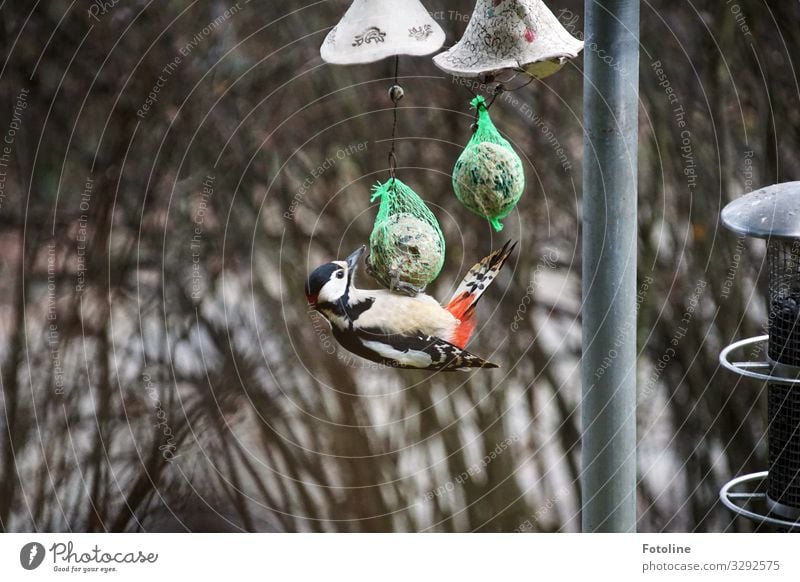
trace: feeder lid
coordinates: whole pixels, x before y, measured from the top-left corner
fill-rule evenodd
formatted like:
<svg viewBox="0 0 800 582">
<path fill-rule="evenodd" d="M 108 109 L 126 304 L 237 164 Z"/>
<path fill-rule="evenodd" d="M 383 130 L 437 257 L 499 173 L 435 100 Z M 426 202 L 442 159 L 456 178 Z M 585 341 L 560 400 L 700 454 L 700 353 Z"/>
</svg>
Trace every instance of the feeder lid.
<svg viewBox="0 0 800 582">
<path fill-rule="evenodd" d="M 435 64 L 448 73 L 462 77 L 474 77 L 503 70 L 524 68 L 532 76 L 542 78 L 556 72 L 568 60 L 576 57 L 583 47 L 583 42 L 573 37 L 541 0 L 478 0 L 462 39 L 447 51 L 434 57 Z"/>
<path fill-rule="evenodd" d="M 725 206 L 721 213 L 721 222 L 729 229 L 739 234 L 761 238 L 772 238 L 796 240 L 800 238 L 800 180 L 768 186 L 745 195 Z"/>
<path fill-rule="evenodd" d="M 445 39 L 445 33 L 418 0 L 354 0 L 338 24 L 329 32 L 320 49 L 321 56 L 327 63 L 343 65 L 375 62 L 387 57 L 403 54 L 417 56 L 430 54 L 441 48 Z"/>
</svg>

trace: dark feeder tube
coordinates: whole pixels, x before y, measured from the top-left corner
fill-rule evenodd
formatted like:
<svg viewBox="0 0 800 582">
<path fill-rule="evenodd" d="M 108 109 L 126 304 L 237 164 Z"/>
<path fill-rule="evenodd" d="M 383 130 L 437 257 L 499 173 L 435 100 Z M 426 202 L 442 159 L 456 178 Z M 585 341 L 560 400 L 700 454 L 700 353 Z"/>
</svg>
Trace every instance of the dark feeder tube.
<svg viewBox="0 0 800 582">
<path fill-rule="evenodd" d="M 800 519 L 800 386 L 779 379 L 795 380 L 800 378 L 800 181 L 766 187 L 746 195 L 727 205 L 721 214 L 722 224 L 741 235 L 765 239 L 767 243 L 767 260 L 769 284 L 768 309 L 769 316 L 767 353 L 773 379 L 768 384 L 768 434 L 769 466 L 767 480 L 767 504 L 772 513 L 785 518 Z"/>
<path fill-rule="evenodd" d="M 787 517 L 795 518 L 800 517 L 800 389 L 796 386 L 772 381 L 768 386 L 768 433 L 769 467 L 767 483 L 767 497 L 773 511 Z M 800 241 L 778 240 L 768 242 L 769 292 L 768 356 L 780 375 L 795 376 L 800 365 Z"/>
</svg>

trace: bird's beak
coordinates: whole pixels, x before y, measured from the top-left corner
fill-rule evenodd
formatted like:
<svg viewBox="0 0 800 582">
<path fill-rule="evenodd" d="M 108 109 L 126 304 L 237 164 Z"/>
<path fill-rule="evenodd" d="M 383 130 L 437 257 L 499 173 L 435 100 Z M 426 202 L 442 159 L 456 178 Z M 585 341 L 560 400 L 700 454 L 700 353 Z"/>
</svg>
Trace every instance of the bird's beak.
<svg viewBox="0 0 800 582">
<path fill-rule="evenodd" d="M 345 260 L 347 264 L 350 271 L 354 271 L 356 268 L 360 259 L 366 250 L 366 245 L 362 245 L 347 257 Z"/>
</svg>

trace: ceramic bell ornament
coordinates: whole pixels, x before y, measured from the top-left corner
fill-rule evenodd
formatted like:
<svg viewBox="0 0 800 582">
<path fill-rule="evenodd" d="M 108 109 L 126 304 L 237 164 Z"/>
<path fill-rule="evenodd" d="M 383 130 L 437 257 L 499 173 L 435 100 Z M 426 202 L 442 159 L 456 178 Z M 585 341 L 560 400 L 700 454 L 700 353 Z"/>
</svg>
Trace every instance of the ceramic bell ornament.
<svg viewBox="0 0 800 582">
<path fill-rule="evenodd" d="M 328 34 L 320 49 L 321 57 L 328 63 L 342 65 L 369 63 L 397 55 L 408 55 L 417 56 L 430 54 L 440 49 L 445 41 L 445 33 L 418 0 L 355 0 L 340 21 Z"/>
<path fill-rule="evenodd" d="M 557 72 L 567 60 L 575 58 L 583 47 L 583 42 L 573 37 L 562 25 L 542 0 L 477 0 L 477 4 L 461 40 L 449 50 L 434 57 L 435 65 L 447 72 L 458 77 L 473 77 L 492 74 L 505 69 L 522 69 L 531 76 L 543 78 Z"/>
</svg>

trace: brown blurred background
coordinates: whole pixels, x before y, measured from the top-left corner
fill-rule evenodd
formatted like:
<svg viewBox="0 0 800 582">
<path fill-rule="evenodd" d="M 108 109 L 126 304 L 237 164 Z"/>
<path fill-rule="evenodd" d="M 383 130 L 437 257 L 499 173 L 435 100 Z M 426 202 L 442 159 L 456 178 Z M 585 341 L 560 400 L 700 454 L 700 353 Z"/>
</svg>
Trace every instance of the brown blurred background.
<svg viewBox="0 0 800 582">
<path fill-rule="evenodd" d="M 401 58 L 399 79 L 405 90 L 398 119 L 398 176 L 424 198 L 438 217 L 448 244 L 445 269 L 428 291 L 443 299 L 471 264 L 508 239 L 520 240 L 519 253 L 481 303 L 481 326 L 469 349 L 502 365 L 499 370 L 451 375 L 378 369 L 338 348 L 323 321 L 308 311 L 301 286 L 309 270 L 366 242 L 377 207 L 369 203 L 370 186 L 387 177 L 392 60 L 352 68 L 324 65 L 317 48 L 349 4 L 343 0 L 281 2 L 258 0 L 53 2 L 5 2 L 0 9 L 0 140 L 0 278 L 0 526 L 7 531 L 570 531 L 579 529 L 580 251 L 582 56 L 552 77 L 501 97 L 491 110 L 495 122 L 526 161 L 527 192 L 499 235 L 461 206 L 451 191 L 450 170 L 471 132 L 470 92 L 423 58 Z M 762 248 L 717 227 L 723 204 L 761 185 L 798 178 L 800 4 L 703 0 L 642 4 L 639 182 L 639 530 L 644 531 L 748 531 L 752 525 L 732 518 L 716 499 L 719 487 L 737 473 L 766 468 L 762 385 L 739 380 L 718 367 L 717 352 L 734 339 L 758 333 L 766 316 L 761 293 Z M 462 34 L 474 2 L 425 0 L 453 44 Z M 583 31 L 582 2 L 562 0 L 548 4 L 573 33 Z"/>
</svg>

